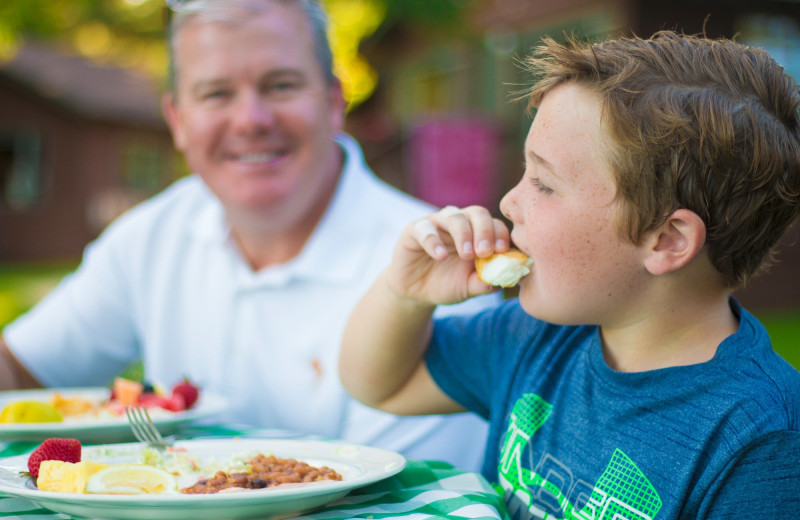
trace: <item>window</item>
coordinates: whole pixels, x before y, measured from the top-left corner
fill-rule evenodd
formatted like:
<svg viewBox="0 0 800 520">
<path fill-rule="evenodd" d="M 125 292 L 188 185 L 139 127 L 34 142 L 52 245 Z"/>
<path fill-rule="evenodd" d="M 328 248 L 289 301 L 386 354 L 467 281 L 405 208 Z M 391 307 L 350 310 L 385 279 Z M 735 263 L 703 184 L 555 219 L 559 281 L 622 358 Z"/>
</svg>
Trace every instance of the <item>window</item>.
<svg viewBox="0 0 800 520">
<path fill-rule="evenodd" d="M 168 180 L 165 166 L 166 160 L 157 144 L 139 139 L 133 139 L 127 144 L 123 153 L 123 167 L 125 186 L 148 195 L 152 195 L 164 187 Z"/>
<path fill-rule="evenodd" d="M 26 132 L 4 133 L 0 132 L 0 206 L 16 211 L 26 211 L 35 205 L 42 195 L 41 156 L 41 139 L 37 132 Z"/>
</svg>

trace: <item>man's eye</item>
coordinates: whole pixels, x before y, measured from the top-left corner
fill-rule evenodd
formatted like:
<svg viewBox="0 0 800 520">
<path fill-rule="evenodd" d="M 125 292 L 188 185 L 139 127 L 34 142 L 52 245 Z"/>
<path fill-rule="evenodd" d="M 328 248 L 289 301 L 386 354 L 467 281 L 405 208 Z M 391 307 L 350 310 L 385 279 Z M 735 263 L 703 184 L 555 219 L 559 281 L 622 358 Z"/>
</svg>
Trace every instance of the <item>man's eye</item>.
<svg viewBox="0 0 800 520">
<path fill-rule="evenodd" d="M 298 88 L 297 82 L 285 81 L 271 83 L 267 88 L 269 92 L 278 93 L 286 93 L 294 91 Z"/>
<path fill-rule="evenodd" d="M 227 97 L 229 95 L 229 91 L 224 89 L 218 89 L 212 90 L 206 92 L 202 94 L 202 99 L 219 99 Z"/>
</svg>

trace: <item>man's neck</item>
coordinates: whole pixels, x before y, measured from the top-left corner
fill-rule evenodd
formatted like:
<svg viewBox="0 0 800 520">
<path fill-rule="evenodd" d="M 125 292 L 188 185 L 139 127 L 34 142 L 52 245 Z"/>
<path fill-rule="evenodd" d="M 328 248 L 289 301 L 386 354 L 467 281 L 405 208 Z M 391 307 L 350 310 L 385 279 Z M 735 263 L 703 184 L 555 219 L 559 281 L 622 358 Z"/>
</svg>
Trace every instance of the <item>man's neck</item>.
<svg viewBox="0 0 800 520">
<path fill-rule="evenodd" d="M 305 246 L 322 218 L 330 200 L 328 199 L 314 211 L 304 215 L 298 220 L 280 229 L 267 228 L 258 225 L 248 226 L 242 225 L 232 226 L 231 234 L 245 260 L 255 272 L 270 266 L 283 264 L 298 256 Z"/>
<path fill-rule="evenodd" d="M 343 152 L 337 143 L 333 143 L 334 151 L 327 174 L 317 178 L 313 191 L 306 192 L 307 198 L 295 198 L 291 205 L 267 208 L 264 212 L 242 212 L 238 214 L 227 214 L 231 228 L 231 234 L 246 261 L 255 272 L 267 267 L 286 263 L 299 255 L 321 221 L 330 205 L 344 171 L 344 159 Z"/>
</svg>

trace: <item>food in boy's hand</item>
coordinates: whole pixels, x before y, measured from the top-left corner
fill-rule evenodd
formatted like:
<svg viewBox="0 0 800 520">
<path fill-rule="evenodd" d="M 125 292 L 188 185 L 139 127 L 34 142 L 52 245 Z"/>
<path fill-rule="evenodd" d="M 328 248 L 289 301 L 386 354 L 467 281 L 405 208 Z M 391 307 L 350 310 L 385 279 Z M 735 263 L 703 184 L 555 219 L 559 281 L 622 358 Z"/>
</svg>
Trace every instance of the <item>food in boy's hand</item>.
<svg viewBox="0 0 800 520">
<path fill-rule="evenodd" d="M 108 464 L 84 460 L 74 463 L 57 460 L 46 460 L 41 462 L 36 483 L 39 490 L 46 491 L 74 493 L 85 493 L 87 483 L 92 475 L 103 469 L 108 468 Z"/>
<path fill-rule="evenodd" d="M 503 253 L 496 253 L 488 257 L 475 259 L 475 267 L 480 280 L 490 285 L 507 288 L 512 287 L 518 284 L 520 279 L 530 273 L 530 268 L 534 261 L 519 249 L 511 249 Z"/>
<path fill-rule="evenodd" d="M 63 419 L 62 415 L 55 407 L 50 404 L 37 401 L 25 400 L 11 402 L 6 405 L 0 413 L 0 423 L 28 423 L 51 422 L 61 422 Z"/>
<path fill-rule="evenodd" d="M 247 462 L 250 470 L 245 472 L 227 473 L 223 471 L 217 471 L 212 478 L 200 480 L 192 486 L 181 489 L 181 493 L 190 494 L 212 494 L 235 488 L 248 489 L 259 489 L 286 484 L 295 484 L 316 482 L 324 480 L 341 481 L 342 477 L 339 473 L 328 467 L 314 467 L 294 459 L 284 459 L 258 454 Z"/>
<path fill-rule="evenodd" d="M 81 442 L 75 439 L 50 438 L 41 443 L 31 454 L 28 459 L 27 465 L 30 473 L 33 478 L 38 478 L 40 466 L 43 461 L 54 460 L 75 463 L 80 462 L 81 458 Z"/>
</svg>

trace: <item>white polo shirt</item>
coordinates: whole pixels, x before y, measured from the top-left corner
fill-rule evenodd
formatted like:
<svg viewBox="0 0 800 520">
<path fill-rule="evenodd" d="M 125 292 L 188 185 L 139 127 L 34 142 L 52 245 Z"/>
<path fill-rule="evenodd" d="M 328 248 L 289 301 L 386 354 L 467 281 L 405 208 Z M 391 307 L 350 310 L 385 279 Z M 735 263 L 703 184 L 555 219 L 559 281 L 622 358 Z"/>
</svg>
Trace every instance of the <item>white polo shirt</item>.
<svg viewBox="0 0 800 520">
<path fill-rule="evenodd" d="M 169 385 L 187 375 L 204 389 L 227 397 L 231 407 L 222 420 L 312 433 L 396 450 L 412 458 L 445 460 L 467 469 L 477 469 L 482 458 L 486 429 L 484 422 L 471 415 L 399 418 L 364 407 L 347 395 L 338 379 L 337 360 L 341 335 L 350 311 L 389 261 L 399 235 L 408 223 L 435 210 L 381 182 L 368 170 L 356 141 L 343 134 L 338 140 L 346 152 L 345 167 L 335 195 L 323 219 L 300 254 L 288 263 L 254 272 L 242 258 L 230 237 L 222 206 L 197 176 L 189 176 L 119 218 L 87 249 L 81 266 L 30 312 L 2 332 L 12 352 L 45 386 L 105 385 L 132 361 L 143 359 L 147 379 Z M 499 302 L 499 296 L 476 299 L 456 307 L 467 311 Z"/>
</svg>

